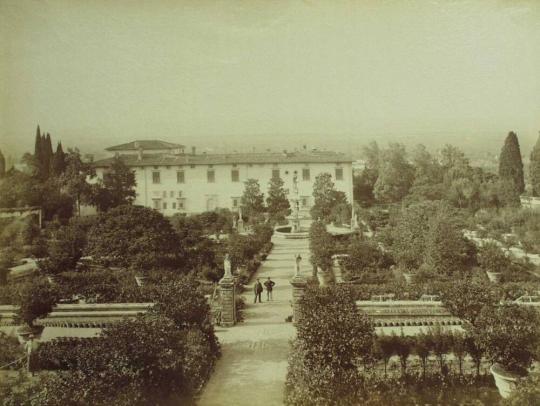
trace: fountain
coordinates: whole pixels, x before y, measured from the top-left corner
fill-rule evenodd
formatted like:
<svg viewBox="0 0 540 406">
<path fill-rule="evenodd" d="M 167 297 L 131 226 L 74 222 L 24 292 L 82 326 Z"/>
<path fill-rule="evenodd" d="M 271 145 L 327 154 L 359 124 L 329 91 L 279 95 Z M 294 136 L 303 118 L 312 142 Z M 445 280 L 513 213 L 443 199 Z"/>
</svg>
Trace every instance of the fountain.
<svg viewBox="0 0 540 406">
<path fill-rule="evenodd" d="M 300 214 L 299 216 L 300 201 L 298 187 L 298 181 L 296 171 L 293 177 L 293 184 L 292 195 L 290 200 L 292 204 L 292 218 L 289 225 L 283 226 L 279 226 L 275 228 L 275 235 L 283 238 L 290 239 L 304 239 L 309 237 L 308 229 L 300 225 Z"/>
</svg>

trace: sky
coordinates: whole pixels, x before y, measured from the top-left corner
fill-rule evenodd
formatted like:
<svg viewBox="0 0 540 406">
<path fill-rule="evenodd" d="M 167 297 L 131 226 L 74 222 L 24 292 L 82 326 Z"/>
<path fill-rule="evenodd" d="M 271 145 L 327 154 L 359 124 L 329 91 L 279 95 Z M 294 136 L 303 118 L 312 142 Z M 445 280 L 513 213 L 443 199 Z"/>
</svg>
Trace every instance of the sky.
<svg viewBox="0 0 540 406">
<path fill-rule="evenodd" d="M 208 1 L 0 0 L 0 149 L 16 155 L 33 149 L 36 124 L 68 147 L 78 146 L 83 152 L 99 152 L 105 147 L 138 139 L 161 139 L 212 151 L 284 149 L 306 145 L 353 151 L 372 140 L 439 145 L 448 143 L 498 152 L 508 131 L 517 131 L 524 153 L 535 143 L 540 129 L 540 0 L 474 1 L 397 0 L 317 1 Z"/>
</svg>

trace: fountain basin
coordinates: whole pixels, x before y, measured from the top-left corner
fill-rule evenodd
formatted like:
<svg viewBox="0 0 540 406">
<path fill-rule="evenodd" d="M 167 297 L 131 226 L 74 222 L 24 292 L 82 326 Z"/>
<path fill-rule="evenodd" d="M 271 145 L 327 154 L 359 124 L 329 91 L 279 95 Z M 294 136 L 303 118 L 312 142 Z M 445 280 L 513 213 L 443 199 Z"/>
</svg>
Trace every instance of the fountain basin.
<svg viewBox="0 0 540 406">
<path fill-rule="evenodd" d="M 284 226 L 278 226 L 274 228 L 274 235 L 277 237 L 287 239 L 305 239 L 309 238 L 309 229 L 303 227 L 299 227 L 298 231 L 293 231 L 293 225 L 286 225 Z"/>
</svg>

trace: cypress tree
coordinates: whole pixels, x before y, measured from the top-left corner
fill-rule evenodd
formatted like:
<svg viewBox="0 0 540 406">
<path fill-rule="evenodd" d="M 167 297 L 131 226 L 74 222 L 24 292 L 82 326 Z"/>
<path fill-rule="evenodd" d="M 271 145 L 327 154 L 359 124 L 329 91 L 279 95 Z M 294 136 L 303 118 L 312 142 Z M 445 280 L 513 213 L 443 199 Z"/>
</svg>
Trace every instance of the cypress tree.
<svg viewBox="0 0 540 406">
<path fill-rule="evenodd" d="M 536 197 L 540 196 L 540 135 L 531 153 L 530 158 L 530 176 L 532 187 L 532 194 Z"/>
<path fill-rule="evenodd" d="M 53 158 L 52 168 L 52 172 L 54 176 L 58 176 L 64 172 L 65 168 L 65 154 L 63 150 L 61 142 L 58 142 L 56 151 Z"/>
<path fill-rule="evenodd" d="M 0 149 L 0 178 L 2 178 L 5 176 L 6 168 L 6 162 L 5 158 L 3 154 Z"/>
<path fill-rule="evenodd" d="M 36 133 L 35 144 L 34 157 L 33 155 L 34 160 L 35 174 L 38 178 L 41 178 L 42 174 L 42 164 L 41 166 L 42 158 L 42 138 L 39 125 L 37 127 Z"/>
<path fill-rule="evenodd" d="M 509 132 L 501 151 L 499 159 L 499 176 L 502 181 L 510 181 L 514 184 L 516 189 L 519 194 L 523 193 L 525 189 L 523 166 L 517 134 L 514 132 Z"/>
<path fill-rule="evenodd" d="M 43 178 L 46 180 L 51 172 L 52 163 L 53 159 L 53 152 L 51 138 L 49 132 L 43 137 L 42 150 L 42 160 Z"/>
</svg>

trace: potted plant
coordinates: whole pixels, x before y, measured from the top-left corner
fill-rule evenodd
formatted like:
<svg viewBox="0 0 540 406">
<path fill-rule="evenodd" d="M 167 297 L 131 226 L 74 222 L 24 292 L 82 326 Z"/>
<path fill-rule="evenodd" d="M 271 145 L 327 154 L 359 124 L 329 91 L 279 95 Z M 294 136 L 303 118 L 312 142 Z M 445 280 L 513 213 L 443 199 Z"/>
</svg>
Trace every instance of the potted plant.
<svg viewBox="0 0 540 406">
<path fill-rule="evenodd" d="M 25 283 L 15 296 L 15 304 L 19 306 L 17 313 L 17 318 L 25 324 L 19 329 L 18 334 L 20 339 L 25 340 L 31 334 L 36 335 L 40 333 L 43 328 L 34 325 L 34 321 L 39 318 L 45 316 L 52 311 L 54 305 L 58 299 L 56 291 L 52 288 L 50 284 L 42 279 Z"/>
<path fill-rule="evenodd" d="M 319 283 L 320 287 L 326 287 L 332 285 L 335 281 L 334 275 L 331 269 L 325 270 L 324 271 L 321 267 L 317 267 L 317 276 Z"/>
<path fill-rule="evenodd" d="M 534 359 L 540 338 L 540 316 L 533 308 L 511 304 L 506 304 L 495 307 L 485 307 L 480 313 L 471 329 L 473 338 L 485 351 L 486 355 L 493 363 L 490 369 L 500 393 L 503 398 L 508 398 L 518 382 L 528 374 L 528 370 Z"/>
</svg>

